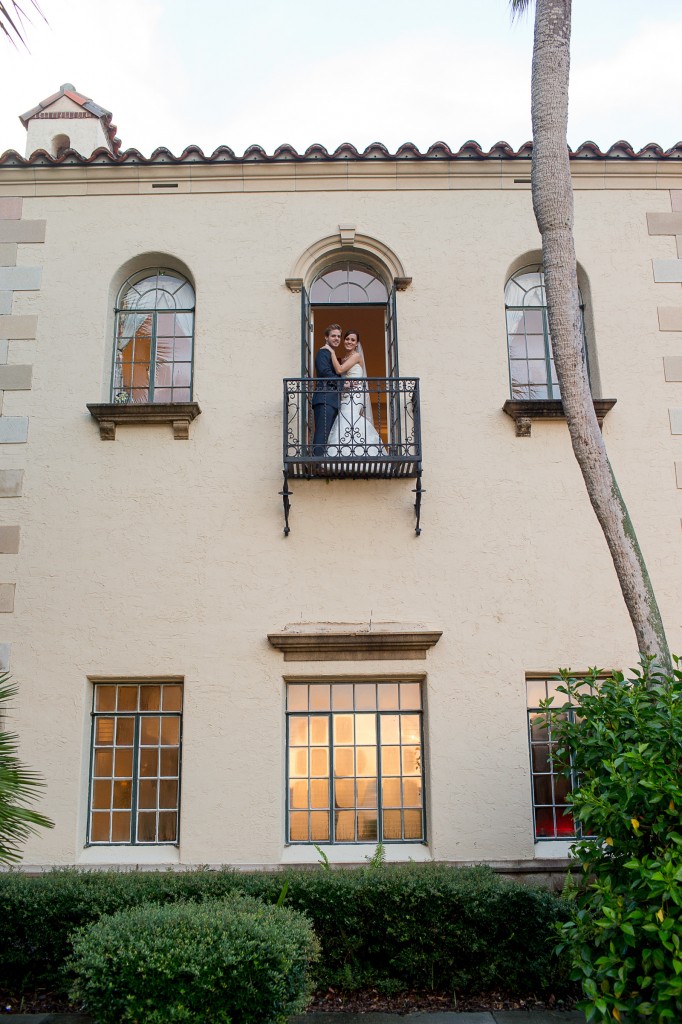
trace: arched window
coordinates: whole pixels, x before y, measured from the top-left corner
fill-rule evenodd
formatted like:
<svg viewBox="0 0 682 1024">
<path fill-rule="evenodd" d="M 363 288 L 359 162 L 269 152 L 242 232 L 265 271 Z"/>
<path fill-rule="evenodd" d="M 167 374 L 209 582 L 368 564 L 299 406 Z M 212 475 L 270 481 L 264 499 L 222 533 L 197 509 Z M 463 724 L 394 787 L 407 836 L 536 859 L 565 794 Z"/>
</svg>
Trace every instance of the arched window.
<svg viewBox="0 0 682 1024">
<path fill-rule="evenodd" d="M 126 404 L 188 402 L 192 400 L 192 382 L 195 293 L 189 281 L 178 272 L 161 269 L 148 269 L 130 276 L 121 288 L 115 310 L 115 339 L 111 402 Z"/>
<path fill-rule="evenodd" d="M 65 134 L 57 134 L 52 141 L 53 155 L 57 158 L 61 157 L 71 146 L 71 144 L 69 136 Z"/>
<path fill-rule="evenodd" d="M 548 320 L 544 276 L 541 265 L 530 265 L 516 272 L 509 280 L 505 288 L 505 302 L 511 395 L 512 399 L 559 399 L 560 395 L 552 351 Z M 583 338 L 585 344 L 583 299 L 580 294 L 580 304 Z"/>
</svg>

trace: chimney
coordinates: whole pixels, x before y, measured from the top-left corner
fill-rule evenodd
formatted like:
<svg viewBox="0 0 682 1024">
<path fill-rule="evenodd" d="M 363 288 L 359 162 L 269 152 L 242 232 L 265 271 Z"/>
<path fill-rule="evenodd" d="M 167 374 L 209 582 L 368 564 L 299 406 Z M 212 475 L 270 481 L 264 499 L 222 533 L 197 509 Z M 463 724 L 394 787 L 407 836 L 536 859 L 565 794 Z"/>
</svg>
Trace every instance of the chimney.
<svg viewBox="0 0 682 1024">
<path fill-rule="evenodd" d="M 71 83 L 64 83 L 59 91 L 41 102 L 37 106 L 19 117 L 27 131 L 26 158 L 38 150 L 43 150 L 57 160 L 71 148 L 86 158 L 98 149 L 104 148 L 114 155 L 118 153 L 121 144 L 116 135 L 116 126 L 111 123 L 112 115 L 87 97 L 79 94 Z"/>
</svg>

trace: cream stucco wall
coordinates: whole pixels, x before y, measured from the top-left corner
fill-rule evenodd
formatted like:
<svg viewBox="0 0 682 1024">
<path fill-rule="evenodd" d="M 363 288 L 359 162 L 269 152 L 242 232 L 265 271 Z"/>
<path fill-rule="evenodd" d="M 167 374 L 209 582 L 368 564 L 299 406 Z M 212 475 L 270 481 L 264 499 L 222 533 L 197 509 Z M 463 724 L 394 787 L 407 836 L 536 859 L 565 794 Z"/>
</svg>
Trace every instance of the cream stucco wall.
<svg viewBox="0 0 682 1024">
<path fill-rule="evenodd" d="M 473 186 L 440 188 L 429 169 L 411 166 L 408 187 L 387 186 L 373 167 L 295 191 L 288 167 L 276 169 L 282 180 L 251 192 L 213 181 L 215 168 L 170 169 L 181 187 L 152 194 L 148 174 L 120 168 L 93 172 L 51 170 L 37 186 L 30 170 L 0 174 L 1 195 L 24 195 L 23 217 L 47 222 L 45 244 L 19 247 L 18 261 L 43 268 L 40 291 L 15 293 L 13 314 L 38 314 L 38 335 L 11 358 L 35 363 L 31 393 L 5 393 L 4 412 L 31 416 L 27 445 L 0 445 L 1 465 L 25 467 L 24 493 L 0 513 L 22 526 L 19 554 L 1 555 L 4 577 L 17 580 L 15 610 L 0 623 L 22 691 L 15 721 L 24 757 L 49 779 L 43 806 L 57 824 L 26 845 L 27 864 L 178 862 L 275 865 L 304 855 L 284 849 L 284 675 L 363 678 L 418 671 L 426 676 L 428 856 L 445 860 L 509 860 L 534 858 L 524 673 L 594 665 L 626 668 L 637 661 L 634 639 L 605 544 L 591 512 L 563 422 L 534 423 L 531 438 L 518 438 L 502 407 L 509 390 L 502 288 L 512 264 L 540 247 L 527 186 L 514 186 L 510 173 L 482 171 Z M 413 284 L 398 296 L 400 373 L 421 378 L 425 493 L 422 537 L 413 535 L 412 481 L 294 481 L 291 535 L 283 538 L 281 499 L 281 381 L 300 372 L 300 299 L 283 284 L 302 251 L 343 223 L 384 242 L 399 256 Z M 576 192 L 576 243 L 589 288 L 602 395 L 619 399 L 603 427 L 610 454 L 646 556 L 672 647 L 682 651 L 679 609 L 681 500 L 672 469 L 680 447 L 667 422 L 672 386 L 665 381 L 656 310 L 670 285 L 654 284 L 650 260 L 673 256 L 674 239 L 647 235 L 646 212 L 670 210 L 670 193 L 650 175 L 604 189 L 605 171 L 590 167 L 591 179 Z M 181 838 L 178 851 L 84 849 L 91 676 L 166 676 L 185 678 Z M 127 262 L 143 253 L 168 254 L 189 268 L 197 290 L 195 396 L 202 410 L 185 442 L 175 442 L 168 426 L 119 426 L 115 443 L 103 443 L 85 404 L 107 399 L 112 345 L 111 289 Z M 265 638 L 289 623 L 370 622 L 421 623 L 444 634 L 424 661 L 286 664 Z M 416 856 L 414 846 L 393 855 Z"/>
</svg>

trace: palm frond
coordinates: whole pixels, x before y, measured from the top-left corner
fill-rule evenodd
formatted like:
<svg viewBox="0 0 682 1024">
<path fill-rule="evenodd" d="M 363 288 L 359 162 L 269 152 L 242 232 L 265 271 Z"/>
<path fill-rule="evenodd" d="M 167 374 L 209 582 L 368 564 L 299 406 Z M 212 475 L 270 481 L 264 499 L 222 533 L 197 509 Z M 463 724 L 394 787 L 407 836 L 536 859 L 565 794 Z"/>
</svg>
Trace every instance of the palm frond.
<svg viewBox="0 0 682 1024">
<path fill-rule="evenodd" d="M 18 40 L 28 50 L 24 32 L 24 23 L 32 21 L 18 0 L 0 0 L 0 29 L 16 49 Z M 29 0 L 30 4 L 43 20 L 48 23 L 36 0 Z"/>
<path fill-rule="evenodd" d="M 0 862 L 11 863 L 21 860 L 20 847 L 30 835 L 36 833 L 39 827 L 52 828 L 53 821 L 28 806 L 45 784 L 40 776 L 23 765 L 17 754 L 18 737 L 4 728 L 4 720 L 7 714 L 6 705 L 17 693 L 17 685 L 9 682 L 9 675 L 3 672 L 0 676 Z"/>
<path fill-rule="evenodd" d="M 509 4 L 511 13 L 512 20 L 522 17 L 529 9 L 532 6 L 533 0 L 509 0 Z"/>
</svg>

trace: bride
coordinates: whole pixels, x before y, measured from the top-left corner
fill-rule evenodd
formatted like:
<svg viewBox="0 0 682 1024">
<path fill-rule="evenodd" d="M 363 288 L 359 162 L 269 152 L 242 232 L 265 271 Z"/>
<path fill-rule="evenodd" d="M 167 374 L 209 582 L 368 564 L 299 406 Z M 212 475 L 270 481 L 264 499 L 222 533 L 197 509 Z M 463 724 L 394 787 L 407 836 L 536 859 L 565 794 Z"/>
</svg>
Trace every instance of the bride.
<svg viewBox="0 0 682 1024">
<path fill-rule="evenodd" d="M 347 382 L 341 394 L 339 411 L 327 439 L 327 455 L 333 457 L 366 457 L 386 455 L 381 439 L 374 426 L 368 386 L 359 382 L 367 377 L 364 355 L 358 332 L 354 330 L 347 330 L 342 338 L 345 354 L 343 361 L 339 363 L 336 353 L 332 351 L 332 361 L 336 372 L 342 375 Z"/>
</svg>

